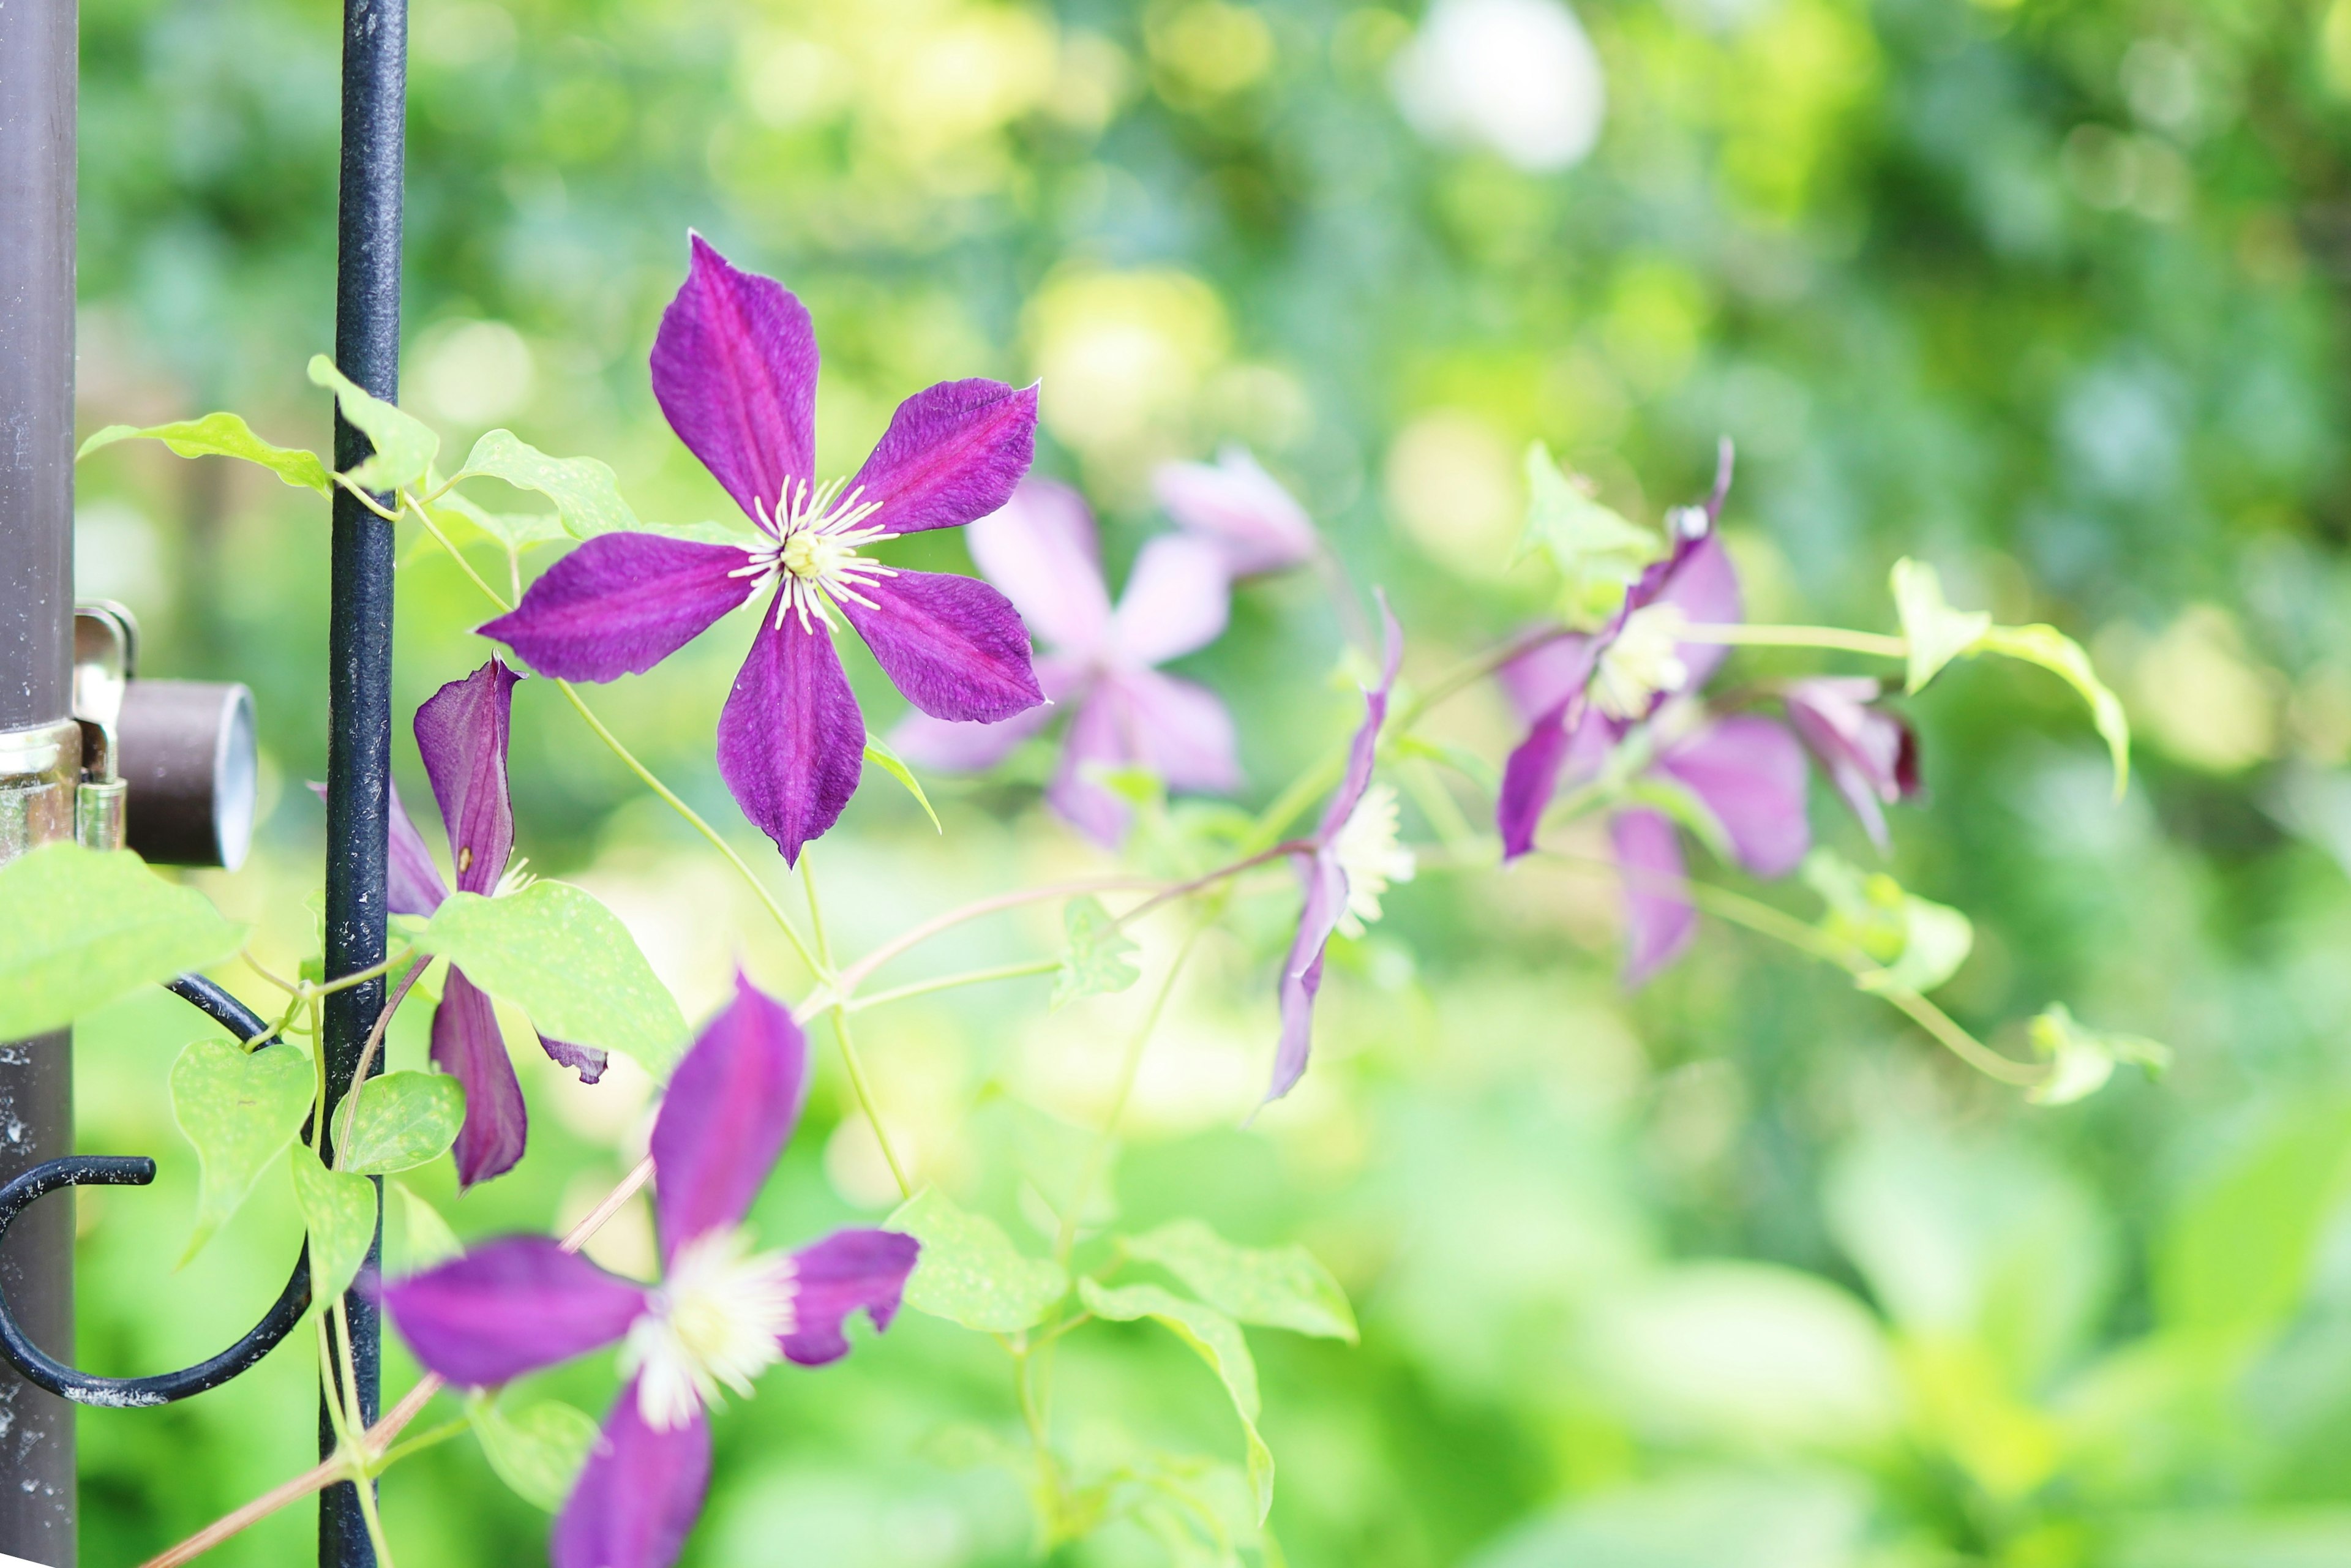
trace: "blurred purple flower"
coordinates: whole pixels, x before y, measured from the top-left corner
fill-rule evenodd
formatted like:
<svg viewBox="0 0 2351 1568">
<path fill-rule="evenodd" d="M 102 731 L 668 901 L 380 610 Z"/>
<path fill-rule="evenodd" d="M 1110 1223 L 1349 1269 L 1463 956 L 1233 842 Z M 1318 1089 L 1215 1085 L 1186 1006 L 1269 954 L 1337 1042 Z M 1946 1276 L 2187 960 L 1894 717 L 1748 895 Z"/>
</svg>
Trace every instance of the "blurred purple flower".
<svg viewBox="0 0 2351 1568">
<path fill-rule="evenodd" d="M 1224 552 L 1234 578 L 1248 577 L 1286 569 L 1312 559 L 1319 548 L 1319 538 L 1303 507 L 1242 447 L 1228 444 L 1214 463 L 1163 463 L 1152 472 L 1152 486 L 1160 504 L 1179 527 L 1213 542 Z"/>
<path fill-rule="evenodd" d="M 946 720 L 1000 721 L 1041 703 L 1027 633 L 1012 607 L 994 590 L 968 578 L 883 567 L 862 551 L 907 533 L 963 525 L 1002 506 L 1031 462 L 1037 392 L 983 379 L 942 382 L 904 401 L 864 465 L 849 481 L 813 485 L 813 407 L 820 355 L 807 310 L 780 283 L 735 268 L 695 235 L 688 278 L 664 315 L 652 356 L 653 386 L 672 427 L 759 528 L 765 541 L 750 549 L 631 532 L 590 538 L 533 583 L 516 610 L 481 627 L 547 675 L 596 682 L 647 670 L 771 583 L 776 589 L 718 724 L 719 771 L 747 816 L 776 842 L 789 862 L 837 820 L 858 783 L 867 732 L 831 640 L 835 611 L 858 630 L 893 684 L 919 710 Z"/>
<path fill-rule="evenodd" d="M 384 1289 L 384 1304 L 422 1364 L 457 1385 L 488 1387 L 620 1342 L 627 1383 L 552 1531 L 549 1554 L 555 1568 L 664 1568 L 675 1560 L 703 1503 L 712 1459 L 706 1411 L 721 1403 L 721 1388 L 748 1396 L 754 1377 L 779 1360 L 817 1366 L 847 1354 L 844 1322 L 862 1308 L 879 1331 L 890 1324 L 920 1249 L 913 1237 L 877 1229 L 844 1229 L 798 1251 L 753 1253 L 742 1219 L 791 1134 L 806 1092 L 807 1041 L 785 1009 L 738 977 L 737 994 L 676 1067 L 652 1135 L 664 1279 L 653 1288 L 613 1275 L 542 1237 L 507 1237 Z"/>
<path fill-rule="evenodd" d="M 1873 706 L 1881 694 L 1881 683 L 1871 677 L 1816 677 L 1792 682 L 1782 697 L 1788 717 L 1882 853 L 1889 845 L 1883 807 L 1917 797 L 1920 789 L 1915 734 L 1901 716 Z"/>
<path fill-rule="evenodd" d="M 1034 477 L 1024 480 L 1005 507 L 972 524 L 967 538 L 981 572 L 1008 596 L 1050 650 L 1037 660 L 1038 681 L 1050 703 L 1075 707 L 1047 799 L 1061 816 L 1106 847 L 1122 841 L 1131 821 L 1127 804 L 1093 775 L 1101 768 L 1147 767 L 1175 790 L 1227 792 L 1240 787 L 1233 724 L 1220 698 L 1198 685 L 1157 673 L 1155 665 L 1206 646 L 1228 622 L 1229 583 L 1225 558 L 1214 545 L 1186 535 L 1163 534 L 1144 545 L 1113 611 L 1102 576 L 1095 521 L 1081 497 L 1064 485 Z M 978 771 L 993 766 L 1049 721 L 1050 710 L 1040 707 L 995 724 L 953 722 L 921 714 L 912 715 L 892 734 L 892 746 L 911 762 L 951 771 Z"/>
</svg>

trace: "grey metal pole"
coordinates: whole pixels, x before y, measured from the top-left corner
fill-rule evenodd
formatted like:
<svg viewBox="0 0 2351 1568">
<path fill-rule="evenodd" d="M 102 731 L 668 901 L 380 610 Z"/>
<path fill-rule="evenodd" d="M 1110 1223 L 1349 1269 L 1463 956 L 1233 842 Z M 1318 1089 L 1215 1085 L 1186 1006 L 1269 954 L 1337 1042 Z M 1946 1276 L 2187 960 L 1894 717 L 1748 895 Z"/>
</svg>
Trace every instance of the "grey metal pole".
<svg viewBox="0 0 2351 1568">
<path fill-rule="evenodd" d="M 0 861 L 49 840 L 71 837 L 82 743 L 71 720 L 75 185 L 78 23 L 76 0 L 0 0 Z M 75 1560 L 75 1452 L 72 1406 L 0 1366 L 0 1552 L 64 1568 Z M 68 1361 L 73 1354 L 72 1280 L 74 1207 L 70 1188 L 31 1207 L 11 1227 L 0 1253 L 0 1287 L 21 1324 L 42 1349 Z M 0 1181 L 72 1151 L 70 1033 L 0 1045 Z"/>
</svg>

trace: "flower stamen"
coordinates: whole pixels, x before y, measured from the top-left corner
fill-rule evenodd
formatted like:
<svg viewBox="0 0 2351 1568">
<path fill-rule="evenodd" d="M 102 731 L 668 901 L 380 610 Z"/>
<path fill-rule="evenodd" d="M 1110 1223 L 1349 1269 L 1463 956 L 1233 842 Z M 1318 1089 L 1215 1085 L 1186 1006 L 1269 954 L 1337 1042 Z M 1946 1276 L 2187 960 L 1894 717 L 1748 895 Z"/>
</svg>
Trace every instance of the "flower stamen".
<svg viewBox="0 0 2351 1568">
<path fill-rule="evenodd" d="M 796 1327 L 797 1270 L 791 1257 L 780 1252 L 749 1253 L 749 1237 L 740 1227 L 727 1227 L 697 1238 L 679 1249 L 664 1284 L 651 1293 L 650 1309 L 629 1327 L 620 1356 L 622 1375 L 637 1378 L 640 1413 L 656 1431 L 675 1430 L 722 1402 L 721 1387 L 748 1396 L 754 1377 L 782 1357 L 780 1340 Z"/>
</svg>

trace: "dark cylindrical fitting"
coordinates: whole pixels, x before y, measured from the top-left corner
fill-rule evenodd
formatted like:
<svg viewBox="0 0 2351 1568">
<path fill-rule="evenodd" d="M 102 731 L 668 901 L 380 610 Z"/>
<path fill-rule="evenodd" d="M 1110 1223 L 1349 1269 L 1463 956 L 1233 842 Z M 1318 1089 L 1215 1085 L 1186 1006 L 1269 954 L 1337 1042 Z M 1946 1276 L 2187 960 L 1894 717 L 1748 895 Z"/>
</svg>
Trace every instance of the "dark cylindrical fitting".
<svg viewBox="0 0 2351 1568">
<path fill-rule="evenodd" d="M 124 688 L 118 737 L 121 777 L 128 786 L 127 845 L 151 862 L 236 869 L 250 844 L 256 789 L 256 755 L 251 693 L 245 685 L 168 680 L 133 680 Z"/>
</svg>

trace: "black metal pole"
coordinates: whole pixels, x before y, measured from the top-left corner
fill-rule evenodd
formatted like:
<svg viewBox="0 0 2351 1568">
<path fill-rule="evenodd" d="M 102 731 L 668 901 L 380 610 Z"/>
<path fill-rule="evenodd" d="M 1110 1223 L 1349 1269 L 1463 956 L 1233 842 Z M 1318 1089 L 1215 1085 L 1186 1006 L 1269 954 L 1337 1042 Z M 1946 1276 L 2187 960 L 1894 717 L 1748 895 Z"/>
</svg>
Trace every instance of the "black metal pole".
<svg viewBox="0 0 2351 1568">
<path fill-rule="evenodd" d="M 385 953 L 394 542 L 392 527 L 347 494 L 337 494 L 333 509 L 326 892 L 326 972 L 338 977 L 377 965 Z M 345 0 L 335 361 L 342 371 L 368 392 L 389 402 L 397 396 L 400 319 L 406 0 Z M 346 1087 L 386 992 L 381 979 L 332 995 L 326 1003 L 324 1039 L 330 1103 Z M 322 1568 L 372 1568 L 376 1562 L 353 1484 L 343 1482 L 320 1493 L 319 1556 Z M 359 1403 L 371 1424 L 380 1409 L 380 1327 L 374 1304 L 357 1289 L 344 1296 Z M 366 439 L 337 417 L 335 465 L 346 470 L 369 454 Z M 321 1455 L 334 1448 L 334 1434 L 321 1405 Z M 380 1262 L 381 1222 L 367 1268 Z"/>
<path fill-rule="evenodd" d="M 47 840 L 71 837 L 81 743 L 71 723 L 75 185 L 78 22 L 76 0 L 0 0 L 0 862 Z M 75 1448 L 72 1406 L 0 1365 L 0 1553 L 67 1568 L 75 1558 Z M 71 1034 L 63 1032 L 0 1046 L 0 1182 L 72 1150 Z M 69 1360 L 73 1351 L 73 1197 L 66 1192 L 26 1212 L 0 1248 L 0 1287 L 19 1322 L 43 1350 Z"/>
</svg>

